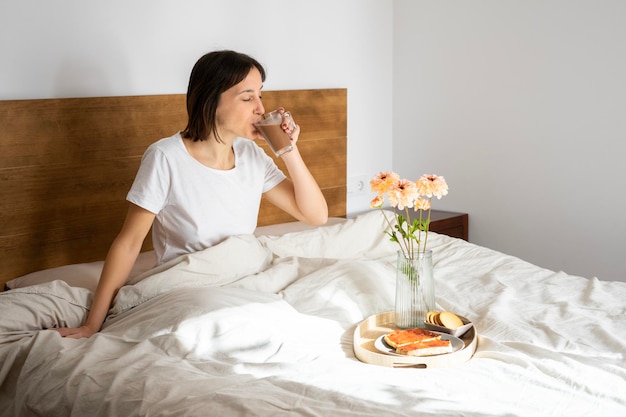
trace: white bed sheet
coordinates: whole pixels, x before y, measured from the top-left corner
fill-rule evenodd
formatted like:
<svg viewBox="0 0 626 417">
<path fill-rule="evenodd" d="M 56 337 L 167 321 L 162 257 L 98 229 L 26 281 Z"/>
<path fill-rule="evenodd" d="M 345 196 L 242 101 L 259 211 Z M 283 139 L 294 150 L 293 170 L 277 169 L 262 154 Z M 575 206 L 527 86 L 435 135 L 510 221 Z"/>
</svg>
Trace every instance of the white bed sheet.
<svg viewBox="0 0 626 417">
<path fill-rule="evenodd" d="M 216 415 L 399 416 L 461 415 L 466 416 L 626 416 L 626 367 L 623 356 L 626 351 L 626 283 L 582 278 L 542 269 L 514 257 L 431 232 L 429 239 L 435 267 L 438 306 L 464 315 L 474 322 L 480 337 L 474 358 L 459 367 L 440 369 L 394 369 L 362 363 L 355 358 L 352 346 L 352 332 L 361 319 L 393 308 L 395 246 L 382 232 L 385 226 L 381 213 L 372 212 L 340 224 L 276 236 L 238 236 L 208 250 L 180 258 L 149 272 L 134 284 L 121 289 L 102 332 L 87 340 L 62 339 L 56 332 L 37 329 L 81 323 L 89 305 L 92 292 L 57 281 L 0 293 L 0 416 L 36 415 L 95 416 L 115 415 L 194 416 Z"/>
</svg>

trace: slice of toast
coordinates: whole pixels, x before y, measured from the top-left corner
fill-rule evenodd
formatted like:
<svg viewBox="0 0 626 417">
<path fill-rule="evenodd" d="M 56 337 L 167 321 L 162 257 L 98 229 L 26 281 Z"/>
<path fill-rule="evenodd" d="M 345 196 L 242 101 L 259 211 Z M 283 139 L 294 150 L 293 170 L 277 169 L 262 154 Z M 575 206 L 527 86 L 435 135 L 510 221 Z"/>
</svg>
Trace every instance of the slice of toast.
<svg viewBox="0 0 626 417">
<path fill-rule="evenodd" d="M 411 356 L 428 356 L 449 353 L 452 351 L 452 346 L 450 340 L 438 339 L 423 342 L 419 342 L 402 345 L 396 348 L 396 353 Z"/>
<path fill-rule="evenodd" d="M 408 344 L 419 342 L 424 342 L 432 340 L 437 340 L 441 338 L 440 334 L 421 328 L 409 328 L 411 329 L 396 330 L 384 336 L 384 341 L 390 346 L 396 349 L 401 346 Z"/>
</svg>

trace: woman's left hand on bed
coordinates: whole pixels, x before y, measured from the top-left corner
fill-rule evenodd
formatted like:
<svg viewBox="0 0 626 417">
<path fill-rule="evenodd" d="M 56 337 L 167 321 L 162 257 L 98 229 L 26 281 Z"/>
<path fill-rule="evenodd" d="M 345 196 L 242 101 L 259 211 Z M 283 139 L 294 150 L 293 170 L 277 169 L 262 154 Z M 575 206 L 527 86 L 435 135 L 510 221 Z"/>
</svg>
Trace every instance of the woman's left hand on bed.
<svg viewBox="0 0 626 417">
<path fill-rule="evenodd" d="M 65 328 L 49 329 L 54 330 L 60 333 L 62 337 L 73 338 L 87 338 L 91 336 L 97 332 L 94 331 L 86 326 L 82 326 L 77 328 Z"/>
</svg>

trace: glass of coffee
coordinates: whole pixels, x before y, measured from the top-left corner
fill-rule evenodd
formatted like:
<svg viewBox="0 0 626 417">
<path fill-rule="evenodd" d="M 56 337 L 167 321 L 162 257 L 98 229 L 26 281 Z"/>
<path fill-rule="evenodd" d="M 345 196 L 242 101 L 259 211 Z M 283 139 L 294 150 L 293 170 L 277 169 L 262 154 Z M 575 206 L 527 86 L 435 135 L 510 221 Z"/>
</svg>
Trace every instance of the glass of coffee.
<svg viewBox="0 0 626 417">
<path fill-rule="evenodd" d="M 262 116 L 262 120 L 255 124 L 258 131 L 262 134 L 268 145 L 277 157 L 292 150 L 293 146 L 289 135 L 282 129 L 283 119 L 289 126 L 288 130 L 292 132 L 295 127 L 295 123 L 290 113 L 288 112 L 281 113 L 277 110 L 275 110 Z"/>
</svg>

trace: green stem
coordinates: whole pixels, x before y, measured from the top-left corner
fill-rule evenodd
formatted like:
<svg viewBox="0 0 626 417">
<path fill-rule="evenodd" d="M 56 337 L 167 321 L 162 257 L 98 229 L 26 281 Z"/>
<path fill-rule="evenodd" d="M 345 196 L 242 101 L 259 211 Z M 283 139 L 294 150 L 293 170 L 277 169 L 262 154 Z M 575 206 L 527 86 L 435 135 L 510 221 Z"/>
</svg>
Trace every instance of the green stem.
<svg viewBox="0 0 626 417">
<path fill-rule="evenodd" d="M 412 255 L 414 252 L 414 246 L 413 239 L 410 239 L 410 237 L 407 237 L 403 239 L 407 240 L 406 241 L 407 250 L 409 255 L 409 259 L 412 259 Z M 407 231 L 410 231 L 411 227 L 411 221 L 409 209 L 408 207 L 405 207 L 405 211 L 407 224 Z"/>
<path fill-rule="evenodd" d="M 419 244 L 421 244 L 422 238 L 421 236 L 422 232 L 421 226 L 418 234 L 418 241 L 420 242 L 418 245 L 418 253 L 419 251 Z M 419 218 L 420 226 L 422 223 L 422 219 L 423 209 L 420 209 L 419 212 Z"/>
<path fill-rule="evenodd" d="M 405 255 L 406 258 L 410 252 L 409 253 L 409 249 L 404 239 L 405 238 L 402 238 L 402 242 L 403 242 L 405 247 L 403 249 L 402 245 L 401 240 L 397 240 L 400 246 L 401 251 L 402 250 Z M 388 218 L 385 213 L 385 210 L 381 207 L 380 209 L 391 231 L 391 233 L 395 233 L 393 227 L 393 226 Z"/>
<path fill-rule="evenodd" d="M 424 243 L 423 248 L 424 252 L 426 251 L 426 247 L 428 238 L 428 232 L 430 225 L 431 208 L 428 209 L 427 222 L 427 227 L 425 233 Z"/>
</svg>

